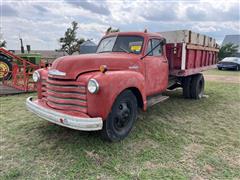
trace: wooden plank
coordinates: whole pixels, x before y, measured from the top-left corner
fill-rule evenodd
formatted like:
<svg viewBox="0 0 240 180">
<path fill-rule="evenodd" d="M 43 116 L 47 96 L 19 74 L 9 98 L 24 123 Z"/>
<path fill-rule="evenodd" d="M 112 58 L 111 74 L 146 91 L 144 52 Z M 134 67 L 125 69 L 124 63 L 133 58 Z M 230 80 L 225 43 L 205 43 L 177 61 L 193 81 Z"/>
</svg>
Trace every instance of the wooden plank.
<svg viewBox="0 0 240 180">
<path fill-rule="evenodd" d="M 161 35 L 165 38 L 167 43 L 185 43 L 198 45 L 207 47 L 211 47 L 213 48 L 217 46 L 216 41 L 214 38 L 195 32 L 190 31 L 192 30 L 175 30 L 177 31 L 172 31 L 160 32 Z"/>
<path fill-rule="evenodd" d="M 201 46 L 197 45 L 189 44 L 187 45 L 187 49 L 198 50 L 203 50 L 210 51 L 219 52 L 219 49 L 215 48 Z"/>
<path fill-rule="evenodd" d="M 185 70 L 186 66 L 186 43 L 183 43 L 182 46 L 182 51 L 181 64 L 181 70 Z"/>
</svg>

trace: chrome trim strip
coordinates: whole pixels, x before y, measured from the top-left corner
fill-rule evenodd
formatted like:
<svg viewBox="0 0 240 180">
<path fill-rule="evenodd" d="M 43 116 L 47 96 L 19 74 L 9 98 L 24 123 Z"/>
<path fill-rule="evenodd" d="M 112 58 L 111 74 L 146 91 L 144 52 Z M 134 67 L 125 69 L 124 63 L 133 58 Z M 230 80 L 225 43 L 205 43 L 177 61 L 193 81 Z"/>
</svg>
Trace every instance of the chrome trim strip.
<svg viewBox="0 0 240 180">
<path fill-rule="evenodd" d="M 56 69 L 50 69 L 48 72 L 48 74 L 53 75 L 62 76 L 66 76 L 66 73 L 64 72 L 62 72 Z"/>
</svg>

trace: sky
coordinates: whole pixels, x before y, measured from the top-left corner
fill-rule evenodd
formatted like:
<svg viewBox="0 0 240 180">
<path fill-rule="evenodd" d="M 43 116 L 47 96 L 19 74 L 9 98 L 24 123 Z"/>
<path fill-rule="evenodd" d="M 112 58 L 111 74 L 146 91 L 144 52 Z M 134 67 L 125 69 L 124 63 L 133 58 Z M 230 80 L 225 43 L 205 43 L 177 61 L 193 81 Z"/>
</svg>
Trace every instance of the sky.
<svg viewBox="0 0 240 180">
<path fill-rule="evenodd" d="M 145 28 L 152 32 L 156 32 L 176 30 L 187 29 L 214 37 L 220 44 L 226 35 L 231 34 L 240 34 L 240 1 L 236 0 L 177 0 L 157 0 L 100 0 L 96 1 L 88 0 L 47 0 L 49 1 L 39 0 L 26 1 L 20 0 L 16 1 L 0 0 L 1 18 L 0 26 L 3 37 L 7 42 L 7 49 L 20 49 L 20 45 L 19 36 L 23 39 L 24 45 L 30 44 L 32 49 L 39 50 L 52 50 L 59 49 L 60 45 L 58 39 L 64 36 L 64 33 L 73 20 L 79 23 L 79 28 L 77 34 L 79 38 L 91 39 L 97 43 L 104 34 L 108 27 L 118 28 L 122 31 L 144 31 Z"/>
</svg>

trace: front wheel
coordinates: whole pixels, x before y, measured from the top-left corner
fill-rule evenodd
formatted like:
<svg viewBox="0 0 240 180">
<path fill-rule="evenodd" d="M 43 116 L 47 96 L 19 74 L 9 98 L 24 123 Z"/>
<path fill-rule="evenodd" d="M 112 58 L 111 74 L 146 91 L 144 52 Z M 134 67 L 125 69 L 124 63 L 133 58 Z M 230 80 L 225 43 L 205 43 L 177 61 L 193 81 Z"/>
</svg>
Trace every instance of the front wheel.
<svg viewBox="0 0 240 180">
<path fill-rule="evenodd" d="M 125 90 L 127 91 L 122 92 L 116 99 L 109 114 L 107 119 L 105 120 L 103 124 L 103 128 L 101 132 L 103 139 L 110 141 L 110 142 L 119 141 L 123 139 L 128 135 L 132 128 L 137 117 L 137 100 L 135 96 L 130 90 Z"/>
</svg>

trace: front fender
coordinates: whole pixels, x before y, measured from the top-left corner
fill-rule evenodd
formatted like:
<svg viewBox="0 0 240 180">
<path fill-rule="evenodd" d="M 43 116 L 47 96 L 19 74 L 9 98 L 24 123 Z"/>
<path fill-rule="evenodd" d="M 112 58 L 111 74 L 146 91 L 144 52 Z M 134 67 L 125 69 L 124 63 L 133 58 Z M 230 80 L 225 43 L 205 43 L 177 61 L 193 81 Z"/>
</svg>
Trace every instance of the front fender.
<svg viewBox="0 0 240 180">
<path fill-rule="evenodd" d="M 88 92 L 87 91 L 88 113 L 91 117 L 101 117 L 104 119 L 106 119 L 117 96 L 124 90 L 132 87 L 137 88 L 142 96 L 143 103 L 144 105 L 144 109 L 146 109 L 146 104 L 145 85 L 145 81 L 144 77 L 141 73 L 133 71 L 129 71 L 125 70 L 127 71 L 109 71 L 105 73 L 95 73 L 90 77 L 97 80 L 99 84 L 100 88 L 97 94 L 92 94 Z"/>
</svg>

